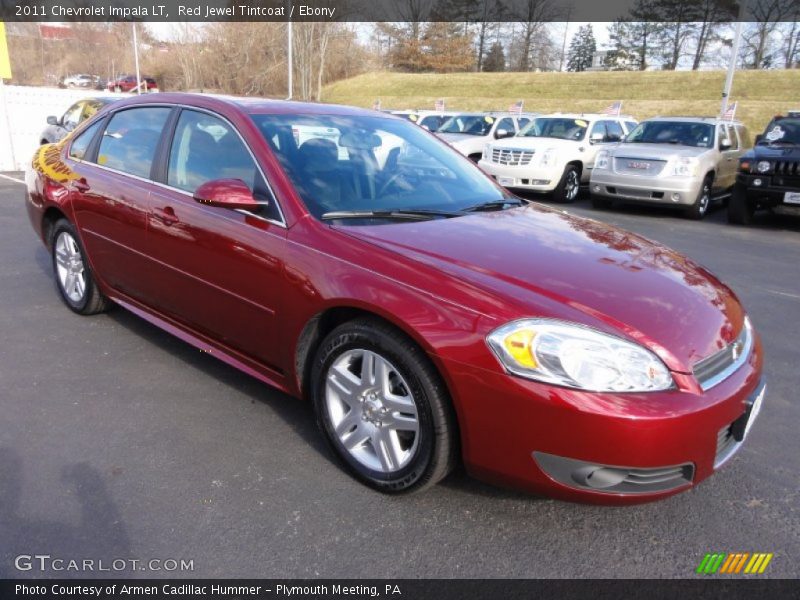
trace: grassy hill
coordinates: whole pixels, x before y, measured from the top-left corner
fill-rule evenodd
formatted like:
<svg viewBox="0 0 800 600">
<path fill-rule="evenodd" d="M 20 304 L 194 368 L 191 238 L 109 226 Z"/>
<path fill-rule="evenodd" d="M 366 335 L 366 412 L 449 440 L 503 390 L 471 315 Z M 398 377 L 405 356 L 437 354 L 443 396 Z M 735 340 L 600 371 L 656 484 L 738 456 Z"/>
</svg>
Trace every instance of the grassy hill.
<svg viewBox="0 0 800 600">
<path fill-rule="evenodd" d="M 623 100 L 623 112 L 641 119 L 657 115 L 688 115 L 712 116 L 718 114 L 725 75 L 723 71 L 688 72 L 684 71 L 650 71 L 644 72 L 526 73 L 488 73 L 414 74 L 375 72 L 336 82 L 324 87 L 322 101 L 368 107 L 379 97 L 384 108 L 432 108 L 436 98 L 445 98 L 448 110 L 506 110 L 510 104 L 522 98 L 525 110 L 536 112 L 574 111 L 581 112 L 596 112 L 616 100 Z M 756 132 L 763 129 L 772 115 L 794 108 L 800 108 L 800 70 L 776 70 L 772 71 L 737 71 L 731 96 L 739 102 L 736 116 Z"/>
</svg>

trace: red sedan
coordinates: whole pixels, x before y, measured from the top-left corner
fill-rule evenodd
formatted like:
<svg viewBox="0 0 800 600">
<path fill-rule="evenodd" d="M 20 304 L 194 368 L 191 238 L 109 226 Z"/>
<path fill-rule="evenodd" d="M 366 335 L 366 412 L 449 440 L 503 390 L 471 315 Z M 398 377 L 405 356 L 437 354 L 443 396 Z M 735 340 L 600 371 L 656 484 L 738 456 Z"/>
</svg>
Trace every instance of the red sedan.
<svg viewBox="0 0 800 600">
<path fill-rule="evenodd" d="M 135 91 L 137 86 L 137 79 L 135 75 L 121 75 L 107 83 L 107 89 L 110 91 L 115 91 L 128 92 Z M 142 76 L 140 79 L 142 90 L 147 91 L 153 90 L 158 88 L 155 78 Z"/>
<path fill-rule="evenodd" d="M 107 107 L 60 144 L 41 147 L 28 176 L 27 208 L 34 229 L 51 252 L 57 288 L 68 308 L 88 316 L 117 304 L 270 385 L 313 402 L 320 429 L 349 472 L 384 493 L 417 490 L 441 480 L 461 460 L 475 476 L 560 498 L 605 503 L 634 503 L 660 498 L 690 488 L 711 475 L 742 445 L 764 398 L 761 343 L 735 294 L 703 268 L 670 249 L 623 230 L 521 200 L 507 193 L 465 158 L 416 125 L 386 114 L 338 106 L 175 94 L 131 98 Z"/>
</svg>

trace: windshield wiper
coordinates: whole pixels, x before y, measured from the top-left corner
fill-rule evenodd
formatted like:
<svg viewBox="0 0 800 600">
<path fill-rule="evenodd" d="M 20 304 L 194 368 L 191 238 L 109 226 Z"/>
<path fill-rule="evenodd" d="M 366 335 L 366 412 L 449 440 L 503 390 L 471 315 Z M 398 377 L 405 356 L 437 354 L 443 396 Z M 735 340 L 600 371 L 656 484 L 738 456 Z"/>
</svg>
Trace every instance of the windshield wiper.
<svg viewBox="0 0 800 600">
<path fill-rule="evenodd" d="M 389 210 L 335 211 L 324 213 L 321 217 L 322 220 L 357 219 L 362 218 L 375 218 L 405 220 L 424 220 L 438 217 L 449 218 L 460 216 L 464 213 L 460 211 L 456 212 L 421 209 L 391 209 Z"/>
<path fill-rule="evenodd" d="M 504 199 L 502 200 L 498 200 L 485 202 L 462 209 L 462 212 L 476 212 L 494 210 L 503 210 L 507 205 L 520 206 L 530 203 L 521 199 Z"/>
</svg>

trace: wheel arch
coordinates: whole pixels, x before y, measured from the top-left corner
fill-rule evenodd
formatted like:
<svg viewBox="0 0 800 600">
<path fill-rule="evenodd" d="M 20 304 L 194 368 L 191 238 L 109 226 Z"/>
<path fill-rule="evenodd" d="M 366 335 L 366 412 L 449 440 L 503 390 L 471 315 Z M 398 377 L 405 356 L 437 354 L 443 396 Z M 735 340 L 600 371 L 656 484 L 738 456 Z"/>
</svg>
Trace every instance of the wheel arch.
<svg viewBox="0 0 800 600">
<path fill-rule="evenodd" d="M 302 397 L 307 397 L 313 357 L 323 339 L 339 325 L 358 318 L 373 318 L 399 331 L 420 347 L 427 356 L 450 392 L 450 388 L 440 367 L 430 357 L 434 350 L 421 335 L 411 327 L 391 315 L 387 315 L 384 311 L 355 302 L 344 302 L 329 306 L 318 312 L 308 319 L 298 335 L 294 353 L 294 364 L 295 384 Z"/>
<path fill-rule="evenodd" d="M 61 210 L 54 206 L 50 206 L 43 212 L 41 229 L 42 233 L 42 238 L 47 248 L 50 249 L 52 241 L 52 231 L 55 224 L 57 222 L 61 219 L 68 219 L 67 215 Z"/>
</svg>

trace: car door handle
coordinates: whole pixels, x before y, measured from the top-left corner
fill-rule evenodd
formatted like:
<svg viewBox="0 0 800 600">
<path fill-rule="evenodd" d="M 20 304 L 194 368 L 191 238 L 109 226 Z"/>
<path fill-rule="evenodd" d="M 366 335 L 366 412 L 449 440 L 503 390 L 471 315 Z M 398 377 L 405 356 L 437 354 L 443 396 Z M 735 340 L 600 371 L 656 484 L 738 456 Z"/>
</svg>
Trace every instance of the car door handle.
<svg viewBox="0 0 800 600">
<path fill-rule="evenodd" d="M 154 208 L 154 215 L 166 225 L 170 226 L 178 222 L 179 220 L 174 211 L 173 207 L 166 207 L 162 209 L 160 208 Z"/>
<path fill-rule="evenodd" d="M 77 191 L 83 193 L 87 192 L 91 189 L 89 185 L 85 178 L 80 178 L 82 179 L 73 180 L 72 187 Z"/>
</svg>

